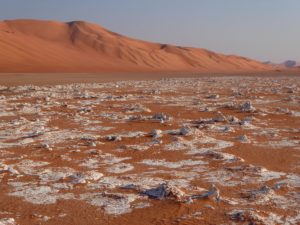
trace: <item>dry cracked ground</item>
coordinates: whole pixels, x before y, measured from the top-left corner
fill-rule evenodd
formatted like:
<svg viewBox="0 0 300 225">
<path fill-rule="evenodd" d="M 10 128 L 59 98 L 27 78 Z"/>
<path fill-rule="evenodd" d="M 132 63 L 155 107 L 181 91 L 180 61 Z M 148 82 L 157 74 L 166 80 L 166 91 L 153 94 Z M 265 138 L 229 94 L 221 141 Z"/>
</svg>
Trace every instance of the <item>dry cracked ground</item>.
<svg viewBox="0 0 300 225">
<path fill-rule="evenodd" d="M 0 225 L 29 224 L 65 224 L 69 225 L 98 224 L 247 224 L 300 224 L 300 77 L 219 77 L 217 78 L 167 79 L 152 81 L 122 81 L 109 83 L 77 84 L 50 86 L 34 86 L 0 87 Z"/>
</svg>

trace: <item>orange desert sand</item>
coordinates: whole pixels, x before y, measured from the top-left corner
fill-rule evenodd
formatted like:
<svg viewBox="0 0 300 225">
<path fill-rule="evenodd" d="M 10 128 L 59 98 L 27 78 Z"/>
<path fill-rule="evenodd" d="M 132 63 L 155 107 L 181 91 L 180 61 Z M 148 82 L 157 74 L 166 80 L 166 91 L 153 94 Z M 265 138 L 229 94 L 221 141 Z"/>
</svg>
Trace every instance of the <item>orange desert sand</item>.
<svg viewBox="0 0 300 225">
<path fill-rule="evenodd" d="M 140 81 L 119 81 L 115 82 L 35 86 L 29 85 L 0 87 L 0 225 L 32 224 L 97 225 L 115 224 L 119 225 L 182 224 L 281 224 L 292 225 L 300 223 L 300 175 L 300 106 L 299 77 L 251 77 L 226 76 L 222 77 L 181 78 Z"/>
<path fill-rule="evenodd" d="M 114 72 L 160 72 L 164 71 L 205 72 L 214 72 L 267 71 L 272 69 L 272 66 L 263 64 L 259 62 L 242 57 L 231 55 L 218 54 L 204 49 L 188 48 L 164 44 L 158 44 L 132 39 L 107 30 L 95 24 L 84 22 L 74 22 L 64 23 L 48 21 L 27 20 L 0 21 L 0 72 Z"/>
<path fill-rule="evenodd" d="M 294 71 L 275 72 L 272 66 L 237 56 L 226 56 L 201 49 L 177 47 L 134 40 L 106 30 L 96 25 L 83 22 L 64 23 L 28 20 L 16 20 L 0 22 L 0 116 L 0 225 L 193 225 L 210 224 L 275 225 L 279 224 L 290 225 L 300 224 L 300 76 Z"/>
</svg>

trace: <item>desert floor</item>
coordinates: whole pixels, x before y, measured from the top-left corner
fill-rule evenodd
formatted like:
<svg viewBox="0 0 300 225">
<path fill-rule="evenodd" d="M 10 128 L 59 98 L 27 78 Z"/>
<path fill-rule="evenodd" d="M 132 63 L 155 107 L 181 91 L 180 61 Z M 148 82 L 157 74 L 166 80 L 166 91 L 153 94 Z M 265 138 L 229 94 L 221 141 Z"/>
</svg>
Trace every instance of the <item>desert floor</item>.
<svg viewBox="0 0 300 225">
<path fill-rule="evenodd" d="M 189 73 L 185 72 L 169 73 L 164 72 L 160 73 L 100 73 L 51 73 L 47 74 L 31 73 L 0 73 L 0 85 L 9 86 L 29 85 L 30 84 L 39 86 L 44 85 L 57 85 L 61 84 L 84 83 L 97 83 L 123 81 L 130 81 L 155 80 L 169 78 L 198 78 L 221 77 L 240 77 L 238 76 L 247 77 L 268 77 L 272 78 L 283 77 L 296 77 L 296 78 L 300 76 L 300 70 L 291 70 L 287 71 L 283 71 L 279 72 L 273 71 L 268 72 L 242 73 Z"/>
<path fill-rule="evenodd" d="M 18 224 L 22 225 L 35 224 L 97 225 L 106 224 L 134 225 L 151 224 L 300 224 L 300 76 L 275 74 L 245 76 L 233 75 L 206 75 L 188 78 L 180 78 L 181 74 L 170 76 L 163 74 L 150 75 L 144 80 L 136 74 L 126 76 L 115 74 L 107 78 L 93 74 L 53 74 L 46 76 L 35 74 L 0 74 L 0 225 Z"/>
</svg>

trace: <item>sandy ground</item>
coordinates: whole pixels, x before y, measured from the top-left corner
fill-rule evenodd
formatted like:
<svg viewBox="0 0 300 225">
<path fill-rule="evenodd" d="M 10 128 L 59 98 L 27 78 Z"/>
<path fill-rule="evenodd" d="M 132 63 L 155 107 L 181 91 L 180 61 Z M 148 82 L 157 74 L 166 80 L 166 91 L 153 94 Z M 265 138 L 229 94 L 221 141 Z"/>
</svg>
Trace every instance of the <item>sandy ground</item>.
<svg viewBox="0 0 300 225">
<path fill-rule="evenodd" d="M 135 79 L 139 75 L 124 76 L 115 74 L 108 78 L 93 74 L 79 74 L 42 76 L 35 74 L 0 74 L 0 81 L 0 209 L 0 224 L 68 224 L 72 225 L 97 224 L 232 224 L 300 224 L 300 159 L 300 77 L 292 74 L 287 76 L 270 74 L 262 76 L 213 76 L 203 75 L 196 78 L 179 78 L 180 74 L 162 79 L 164 74 L 149 76 L 147 80 Z M 24 85 L 31 83 L 39 86 Z"/>
<path fill-rule="evenodd" d="M 90 83 L 97 82 L 95 83 L 106 82 L 113 82 L 123 80 L 154 80 L 168 78 L 180 78 L 215 77 L 233 76 L 254 77 L 282 77 L 286 76 L 291 77 L 300 77 L 300 71 L 296 70 L 285 70 L 287 71 L 275 72 L 277 71 L 266 72 L 256 73 L 258 72 L 248 73 L 247 72 L 241 73 L 198 73 L 182 72 L 172 73 L 168 72 L 152 73 L 47 73 L 3 73 L 0 72 L 0 84 L 6 86 L 29 85 L 29 84 L 36 85 L 55 85 L 60 84 L 83 83 Z"/>
</svg>

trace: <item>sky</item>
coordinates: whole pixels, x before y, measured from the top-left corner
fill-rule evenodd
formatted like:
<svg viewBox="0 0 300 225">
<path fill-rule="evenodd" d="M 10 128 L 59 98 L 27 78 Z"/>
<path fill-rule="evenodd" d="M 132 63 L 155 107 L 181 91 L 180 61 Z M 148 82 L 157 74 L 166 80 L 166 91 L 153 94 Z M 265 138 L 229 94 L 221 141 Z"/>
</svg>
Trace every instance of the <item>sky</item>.
<svg viewBox="0 0 300 225">
<path fill-rule="evenodd" d="M 0 0 L 0 20 L 23 18 L 40 19 L 64 21 L 83 20 L 96 23 L 110 30 L 132 37 L 149 41 L 194 47 L 199 47 L 227 54 L 236 54 L 263 61 L 270 61 L 278 63 L 290 59 L 300 61 L 300 0 Z"/>
</svg>

